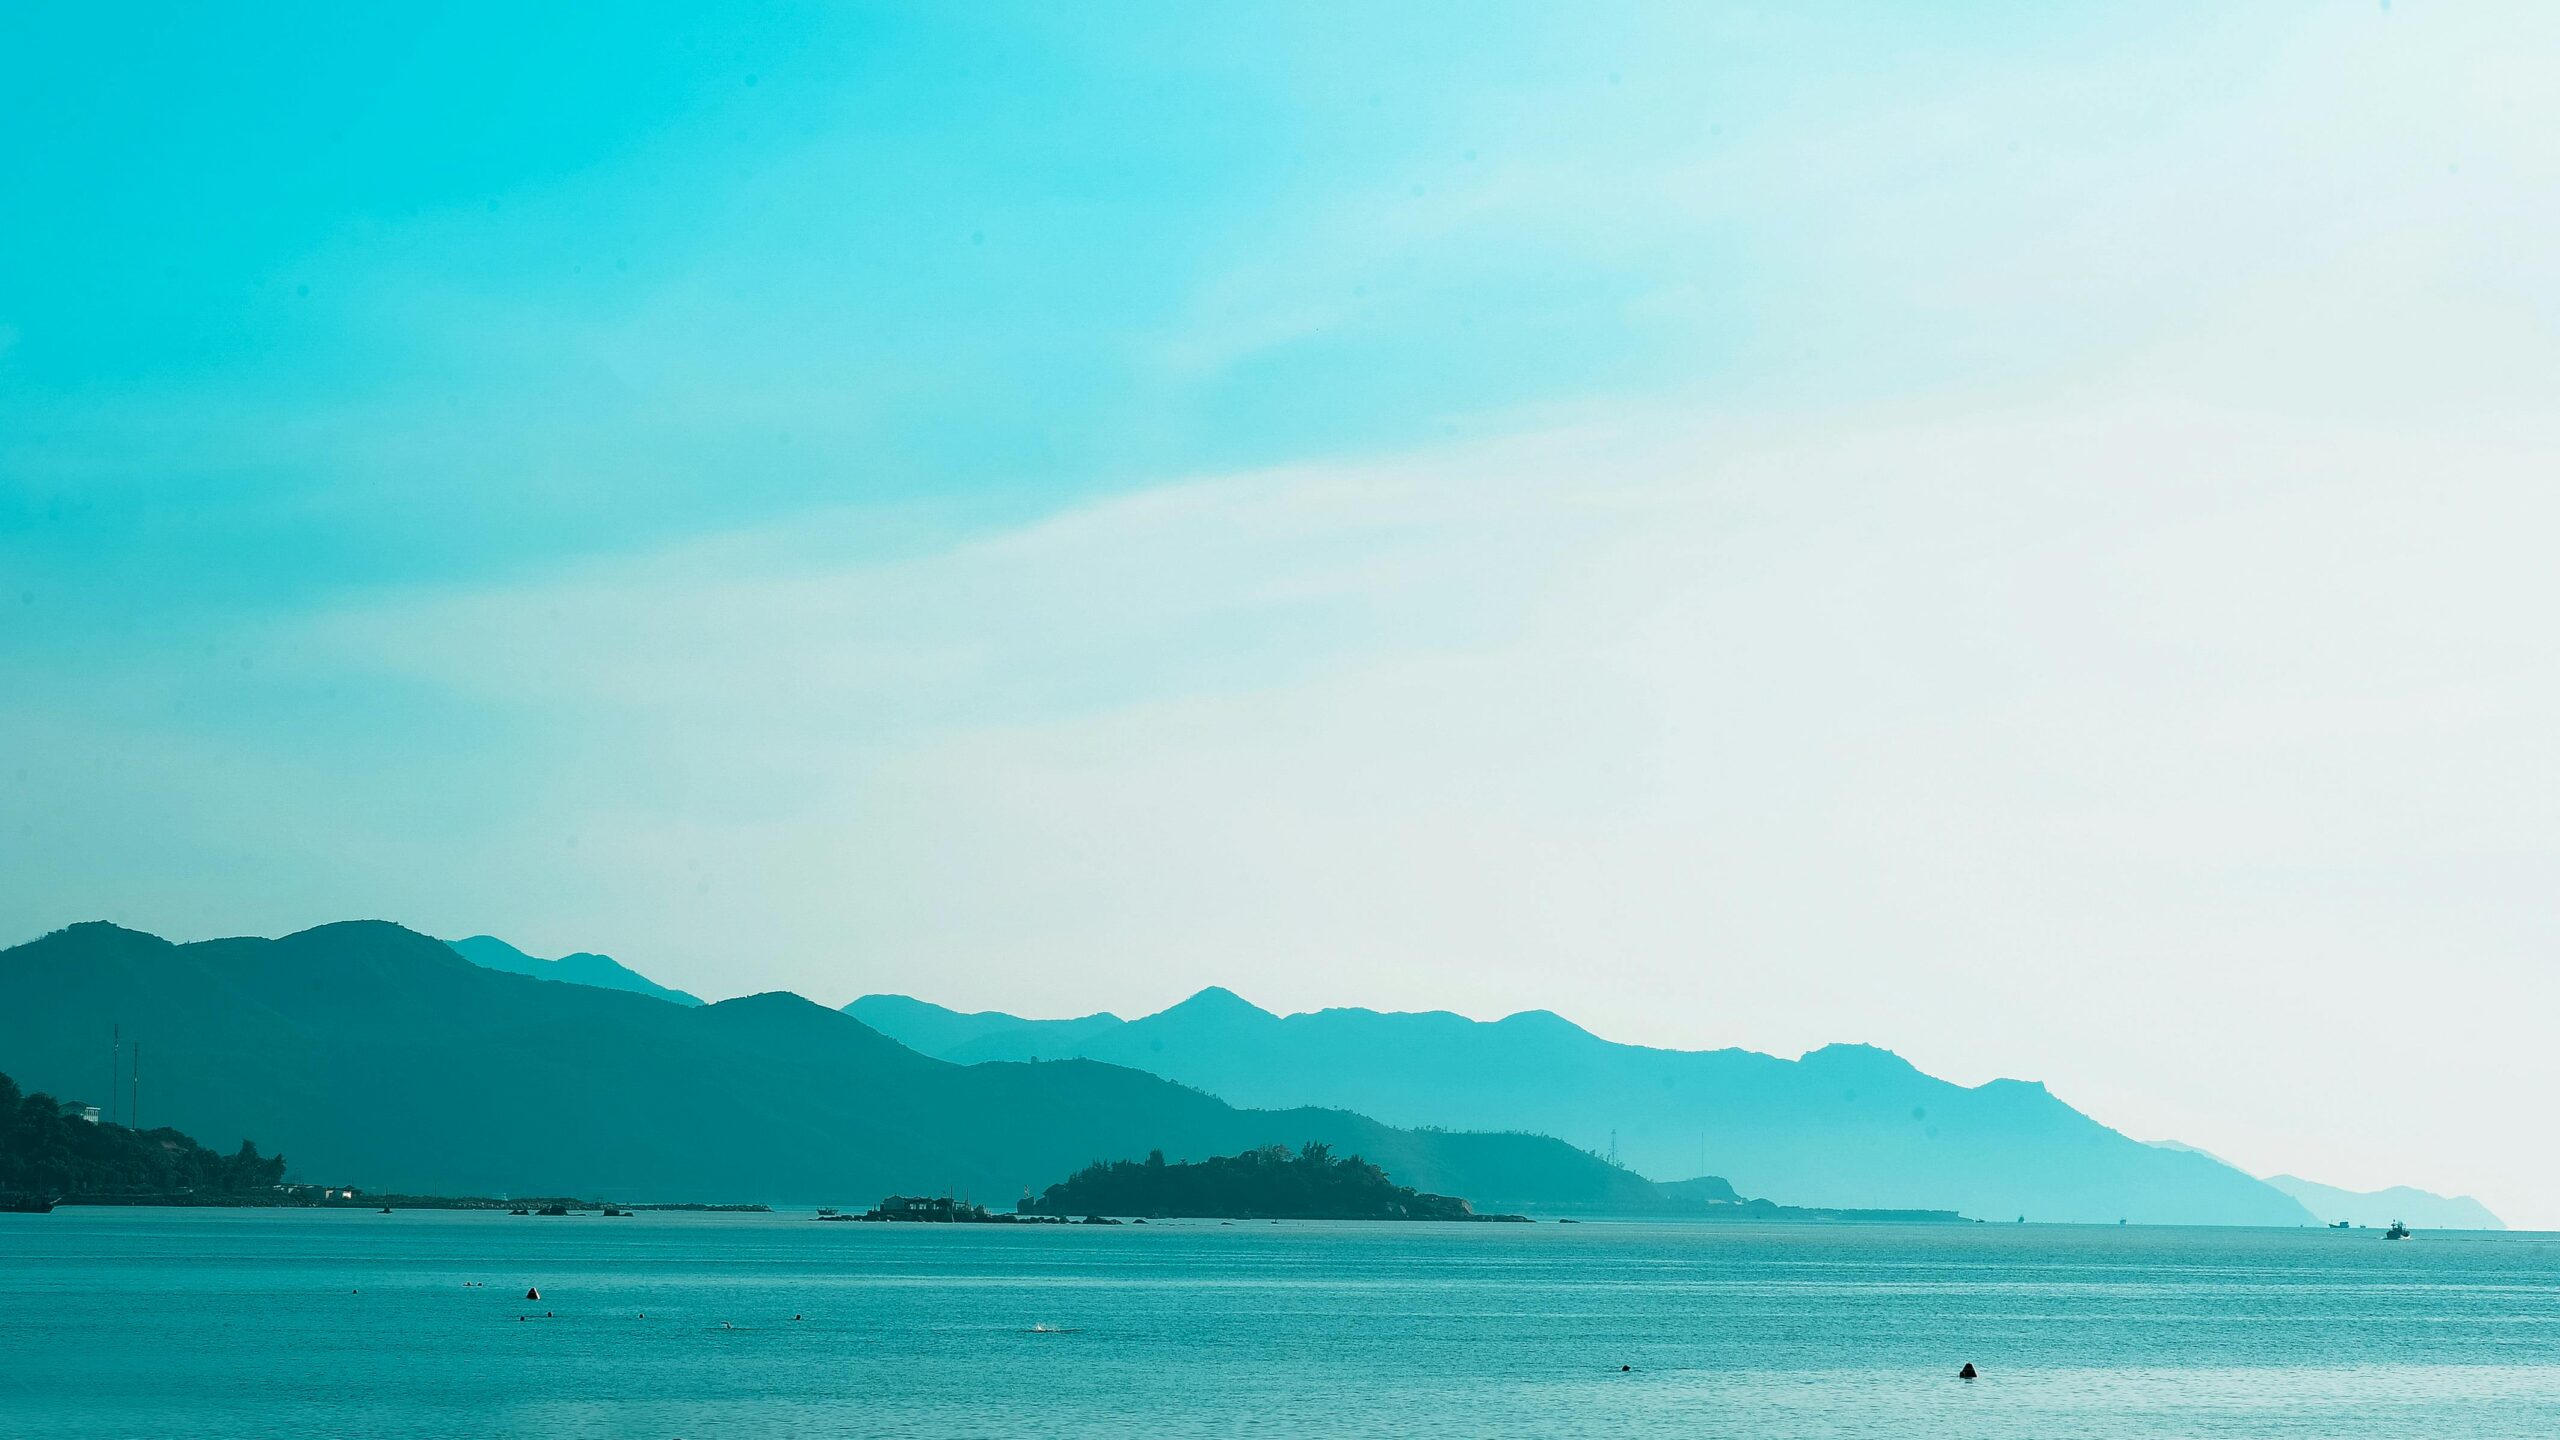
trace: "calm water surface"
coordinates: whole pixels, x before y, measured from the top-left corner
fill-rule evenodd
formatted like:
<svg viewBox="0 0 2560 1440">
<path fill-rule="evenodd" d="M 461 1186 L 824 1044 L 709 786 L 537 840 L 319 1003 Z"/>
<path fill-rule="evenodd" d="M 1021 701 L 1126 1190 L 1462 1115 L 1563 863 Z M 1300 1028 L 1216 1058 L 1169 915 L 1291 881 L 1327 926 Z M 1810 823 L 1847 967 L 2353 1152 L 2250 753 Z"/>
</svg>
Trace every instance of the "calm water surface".
<svg viewBox="0 0 2560 1440">
<path fill-rule="evenodd" d="M 2560 1435 L 2560 1236 L 2431 1236 L 2391 1245 L 2372 1232 L 1627 1224 L 1505 1226 L 1161 1225 L 1092 1230 L 819 1225 L 800 1215 L 541 1219 L 488 1214 L 73 1210 L 0 1218 L 0 1436 L 73 1436 L 1582 1435 L 1978 1437 Z M 1968 1359 L 1985 1375 L 1970 1385 L 1950 1377 Z"/>
</svg>

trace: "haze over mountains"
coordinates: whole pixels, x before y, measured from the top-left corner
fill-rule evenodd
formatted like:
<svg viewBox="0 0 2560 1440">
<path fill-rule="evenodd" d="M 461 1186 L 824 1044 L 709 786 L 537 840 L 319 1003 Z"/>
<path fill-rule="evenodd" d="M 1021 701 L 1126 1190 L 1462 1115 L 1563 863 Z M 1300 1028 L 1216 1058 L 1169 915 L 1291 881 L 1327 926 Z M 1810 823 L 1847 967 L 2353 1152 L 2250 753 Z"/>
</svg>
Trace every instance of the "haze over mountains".
<svg viewBox="0 0 2560 1440">
<path fill-rule="evenodd" d="M 2363 1195 L 2284 1176 L 2263 1183 L 2200 1151 L 2131 1141 L 2024 1081 L 1959 1088 L 1872 1047 L 1835 1044 L 1792 1062 L 1747 1051 L 1683 1052 L 1613 1044 L 1543 1011 L 1482 1023 L 1454 1015 L 1338 1010 L 1277 1017 L 1220 988 L 1135 1022 L 1105 1013 L 1049 1022 L 874 994 L 835 1012 L 785 993 L 705 1005 L 597 954 L 542 961 L 489 936 L 444 943 L 380 922 L 349 922 L 284 937 L 178 945 L 103 923 L 77 926 L 0 953 L 0 1065 L 68 1100 L 103 1088 L 109 1026 L 148 1044 L 143 1113 L 223 1145 L 250 1134 L 295 1156 L 297 1177 L 417 1191 L 579 1192 L 650 1199 L 868 1200 L 893 1190 L 960 1190 L 998 1203 L 1097 1159 L 1209 1155 L 1316 1139 L 1379 1161 L 1403 1184 L 1517 1209 L 1642 1211 L 1763 1195 L 1785 1204 L 1832 1208 L 1952 1210 L 1984 1218 L 2294 1225 L 2334 1219 L 2493 1228 L 2500 1222 L 2475 1201 L 2402 1188 Z M 1614 1147 L 1631 1170 L 1594 1158 Z"/>
<path fill-rule="evenodd" d="M 566 1193 L 653 1200 L 869 1202 L 888 1192 L 957 1192 L 1001 1205 L 1099 1159 L 1142 1158 L 1153 1148 L 1186 1159 L 1317 1140 L 1372 1159 L 1414 1187 L 1513 1208 L 1647 1208 L 1665 1200 L 1655 1185 L 1544 1136 L 1410 1132 L 1330 1109 L 1253 1112 L 1142 1072 L 1087 1061 L 961 1066 L 921 1055 L 843 1013 L 779 992 L 695 1007 L 584 984 L 551 983 L 472 964 L 443 942 L 382 922 L 345 922 L 284 937 L 177 944 L 100 922 L 75 926 L 0 953 L 0 1069 L 64 1100 L 100 1094 L 110 1076 L 109 1027 L 143 1047 L 140 1116 L 227 1147 L 247 1135 L 292 1157 L 297 1177 L 422 1193 Z"/>
<path fill-rule="evenodd" d="M 2369 1192 L 2351 1191 L 2280 1173 L 2266 1178 L 2269 1184 L 2296 1198 L 2323 1223 L 2341 1222 L 2381 1229 L 2397 1220 L 2421 1229 L 2436 1228 L 2501 1230 L 2507 1228 L 2502 1220 L 2477 1199 L 2467 1195 L 2449 1197 L 2402 1185 Z"/>
<path fill-rule="evenodd" d="M 2298 1225 L 2313 1218 L 2294 1197 L 2206 1155 L 2147 1146 L 2090 1119 L 2031 1082 L 2004 1080 L 1969 1089 L 1930 1077 L 1884 1049 L 1834 1044 L 1793 1061 L 1742 1050 L 1683 1052 L 1614 1044 L 1542 1010 L 1483 1023 L 1445 1012 L 1389 1014 L 1350 1008 L 1279 1017 L 1216 987 L 1138 1021 L 1103 1015 L 1039 1022 L 992 1012 L 964 1015 L 901 996 L 866 996 L 846 1008 L 884 1032 L 958 1063 L 1077 1056 L 1147 1070 L 1247 1105 L 1316 1104 L 1351 1108 L 1398 1124 L 1537 1131 L 1622 1160 L 1661 1180 L 1712 1169 L 1743 1191 L 1795 1205 L 1912 1205 L 2001 1219 Z"/>
<path fill-rule="evenodd" d="M 641 994 L 689 1006 L 699 1006 L 704 1002 L 690 993 L 662 986 L 605 955 L 582 951 L 553 959 L 537 958 L 494 936 L 480 935 L 447 942 L 455 951 L 480 967 L 537 978 Z"/>
</svg>

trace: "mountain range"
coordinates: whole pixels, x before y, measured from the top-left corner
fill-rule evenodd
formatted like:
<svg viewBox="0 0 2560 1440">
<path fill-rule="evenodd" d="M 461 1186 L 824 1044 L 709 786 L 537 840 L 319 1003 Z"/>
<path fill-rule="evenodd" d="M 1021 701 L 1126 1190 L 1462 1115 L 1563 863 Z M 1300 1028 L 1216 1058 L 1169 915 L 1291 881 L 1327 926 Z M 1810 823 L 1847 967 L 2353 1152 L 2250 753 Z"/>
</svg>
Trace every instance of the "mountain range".
<svg viewBox="0 0 2560 1440">
<path fill-rule="evenodd" d="M 553 959 L 535 957 L 496 937 L 480 935 L 446 942 L 462 956 L 480 967 L 536 978 L 645 995 L 683 1005 L 698 1006 L 704 1002 L 687 992 L 662 986 L 605 955 L 582 951 Z"/>
<path fill-rule="evenodd" d="M 2323 1223 L 2341 1222 L 2381 1229 L 2397 1220 L 2421 1229 L 2505 1229 L 2505 1223 L 2478 1200 L 2468 1195 L 2448 1197 L 2402 1185 L 2369 1192 L 2351 1191 L 2285 1174 L 2266 1177 L 2269 1184 L 2294 1197 Z"/>
<path fill-rule="evenodd" d="M 1661 1180 L 1712 1169 L 1744 1192 L 1804 1207 L 1902 1205 L 1956 1210 L 1975 1217 L 2061 1221 L 2302 1225 L 2314 1218 L 2297 1198 L 2209 1156 L 2147 1145 L 2096 1122 L 2032 1082 L 2003 1079 L 1968 1088 L 1928 1076 L 1891 1052 L 1863 1045 L 1831 1045 L 1793 1061 L 1745 1050 L 1679 1051 L 1612 1043 L 1544 1010 L 1484 1023 L 1446 1012 L 1393 1013 L 1341 1008 L 1281 1017 L 1214 986 L 1171 1008 L 1133 1021 L 1106 1014 L 1043 1022 L 992 1012 L 963 1014 L 900 995 L 863 996 L 846 1009 L 884 1033 L 955 1063 L 1078 1057 L 1149 1071 L 1251 1107 L 1306 1104 L 1350 1108 L 1397 1125 L 1528 1131 L 1556 1136 Z"/>
<path fill-rule="evenodd" d="M 1182 1160 L 1313 1141 L 1376 1161 L 1405 1185 L 1508 1209 L 1647 1209 L 1733 1194 L 1723 1183 L 1675 1193 L 1542 1135 L 1408 1131 L 1331 1108 L 1246 1109 L 1138 1070 L 1081 1060 L 960 1065 L 920 1054 L 851 1016 L 781 992 L 692 1007 L 610 988 L 549 982 L 473 964 L 445 943 L 384 922 L 346 922 L 285 936 L 178 944 L 104 923 L 82 924 L 0 952 L 0 1069 L 63 1100 L 104 1093 L 112 1026 L 141 1051 L 140 1110 L 146 1121 L 229 1145 L 249 1135 L 292 1156 L 297 1178 L 403 1192 L 580 1194 L 654 1200 L 867 1202 L 887 1193 L 957 1193 L 1003 1204 L 1095 1161 L 1144 1157 L 1153 1149 Z"/>
<path fill-rule="evenodd" d="M 954 1011 L 903 995 L 867 995 L 838 1013 L 779 992 L 708 1005 L 595 954 L 541 960 L 488 935 L 443 943 L 382 922 L 345 922 L 285 937 L 177 944 L 106 924 L 79 925 L 0 953 L 0 1065 L 66 1099 L 98 1088 L 110 1026 L 149 1042 L 145 1111 L 192 1133 L 290 1143 L 299 1177 L 421 1192 L 543 1191 L 675 1200 L 866 1200 L 879 1193 L 959 1190 L 998 1201 L 1088 1163 L 1164 1150 L 1179 1159 L 1313 1140 L 1375 1159 L 1405 1184 L 1514 1209 L 1737 1212 L 1738 1191 L 1826 1209 L 1926 1209 L 2051 1220 L 2290 1224 L 2404 1218 L 2423 1227 L 2498 1228 L 2478 1201 L 2402 1188 L 2361 1194 L 2281 1175 L 2263 1182 L 2188 1146 L 2133 1142 L 2025 1081 L 1956 1087 L 1874 1047 L 1835 1044 L 1792 1061 L 1741 1050 L 1689 1052 L 1614 1044 L 1544 1011 L 1482 1023 L 1451 1014 L 1334 1010 L 1280 1017 L 1219 988 L 1134 1022 L 1104 1012 L 1061 1021 Z"/>
</svg>

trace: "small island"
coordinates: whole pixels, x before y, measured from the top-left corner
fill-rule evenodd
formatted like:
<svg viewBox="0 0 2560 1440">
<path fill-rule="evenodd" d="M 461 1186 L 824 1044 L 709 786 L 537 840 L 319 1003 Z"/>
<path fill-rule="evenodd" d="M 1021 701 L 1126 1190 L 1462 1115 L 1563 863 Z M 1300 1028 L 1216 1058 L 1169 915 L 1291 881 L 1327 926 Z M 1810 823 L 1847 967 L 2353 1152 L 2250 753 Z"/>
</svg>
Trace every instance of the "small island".
<svg viewBox="0 0 2560 1440">
<path fill-rule="evenodd" d="M 1357 1156 L 1337 1157 L 1322 1142 L 1310 1142 L 1294 1152 L 1279 1144 L 1198 1162 L 1168 1163 L 1159 1149 L 1143 1161 L 1097 1162 L 1018 1207 L 1025 1216 L 1112 1215 L 1170 1218 L 1527 1222 L 1523 1215 L 1478 1215 L 1466 1199 L 1425 1193 L 1395 1184 L 1381 1168 Z"/>
<path fill-rule="evenodd" d="M 980 1205 L 948 1196 L 934 1197 L 890 1195 L 868 1212 L 857 1215 L 822 1208 L 815 1218 L 827 1222 L 867 1222 L 953 1224 L 1068 1224 L 1063 1217 L 990 1211 Z M 1117 1223 L 1088 1215 L 1084 1223 L 1095 1224 Z"/>
</svg>

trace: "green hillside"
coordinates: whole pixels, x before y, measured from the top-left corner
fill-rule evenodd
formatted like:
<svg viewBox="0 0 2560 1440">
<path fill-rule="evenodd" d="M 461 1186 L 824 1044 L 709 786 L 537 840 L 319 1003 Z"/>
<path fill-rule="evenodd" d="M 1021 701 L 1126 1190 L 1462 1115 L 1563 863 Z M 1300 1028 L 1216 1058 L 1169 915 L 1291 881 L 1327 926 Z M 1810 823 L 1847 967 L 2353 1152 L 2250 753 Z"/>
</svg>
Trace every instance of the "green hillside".
<svg viewBox="0 0 2560 1440">
<path fill-rule="evenodd" d="M 285 1175 L 284 1157 L 262 1157 L 255 1143 L 244 1141 L 232 1155 L 216 1154 L 170 1126 L 141 1131 L 79 1115 L 77 1105 L 44 1093 L 26 1093 L 8 1074 L 0 1074 L 0 1193 L 56 1198 L 79 1196 L 269 1195 Z"/>
</svg>

